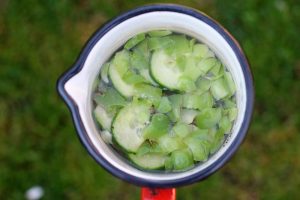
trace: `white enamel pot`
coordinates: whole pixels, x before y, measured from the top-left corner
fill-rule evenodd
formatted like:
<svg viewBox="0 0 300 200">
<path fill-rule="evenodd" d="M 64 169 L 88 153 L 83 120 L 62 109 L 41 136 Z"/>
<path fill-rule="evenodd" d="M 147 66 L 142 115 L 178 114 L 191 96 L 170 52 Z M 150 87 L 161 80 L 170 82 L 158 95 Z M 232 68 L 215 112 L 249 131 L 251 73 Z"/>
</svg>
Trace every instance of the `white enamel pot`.
<svg viewBox="0 0 300 200">
<path fill-rule="evenodd" d="M 107 23 L 94 33 L 83 49 L 74 66 L 62 75 L 58 81 L 57 87 L 59 93 L 68 106 L 72 114 L 73 121 L 77 130 L 80 140 L 91 156 L 103 167 L 113 175 L 126 181 L 139 185 L 155 187 L 171 187 L 189 184 L 203 179 L 210 175 L 223 166 L 232 156 L 235 153 L 245 137 L 251 118 L 253 108 L 254 96 L 252 76 L 247 60 L 241 48 L 235 39 L 218 23 L 206 15 L 196 10 L 178 5 L 162 4 L 157 4 L 140 7 L 120 15 Z M 130 38 L 139 33 L 157 29 L 166 29 L 185 34 L 195 38 L 209 46 L 231 73 L 237 88 L 236 95 L 238 110 L 238 116 L 233 126 L 232 133 L 228 136 L 220 149 L 205 162 L 194 167 L 194 168 L 184 172 L 176 172 L 172 173 L 143 171 L 136 168 L 102 140 L 92 116 L 92 85 L 98 74 L 103 63 L 107 61 L 113 54 L 117 50 Z"/>
</svg>

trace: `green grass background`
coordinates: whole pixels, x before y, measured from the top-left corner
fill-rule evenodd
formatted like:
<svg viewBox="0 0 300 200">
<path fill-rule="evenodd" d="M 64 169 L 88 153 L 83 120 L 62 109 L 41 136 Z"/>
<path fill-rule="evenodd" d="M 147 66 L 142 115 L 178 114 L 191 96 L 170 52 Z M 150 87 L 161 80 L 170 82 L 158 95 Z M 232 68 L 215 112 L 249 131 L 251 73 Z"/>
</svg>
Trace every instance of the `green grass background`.
<svg viewBox="0 0 300 200">
<path fill-rule="evenodd" d="M 64 0 L 0 0 L 0 199 L 24 199 L 24 192 L 30 187 L 37 184 L 45 189 L 44 199 L 139 199 L 140 188 L 117 179 L 98 166 L 81 145 L 75 132 L 68 109 L 56 93 L 56 79 L 72 65 L 84 44 L 92 33 L 105 22 L 120 13 L 134 7 L 156 1 L 136 0 L 87 1 L 81 0 L 68 1 Z M 247 138 L 233 159 L 220 170 L 205 181 L 177 189 L 179 199 L 298 199 L 300 195 L 300 46 L 300 2 L 296 0 L 242 0 L 238 1 L 224 0 L 177 0 L 171 2 L 190 6 L 205 12 L 217 20 L 233 34 L 243 47 L 251 65 L 254 77 L 256 96 L 256 101 L 253 119 Z"/>
</svg>

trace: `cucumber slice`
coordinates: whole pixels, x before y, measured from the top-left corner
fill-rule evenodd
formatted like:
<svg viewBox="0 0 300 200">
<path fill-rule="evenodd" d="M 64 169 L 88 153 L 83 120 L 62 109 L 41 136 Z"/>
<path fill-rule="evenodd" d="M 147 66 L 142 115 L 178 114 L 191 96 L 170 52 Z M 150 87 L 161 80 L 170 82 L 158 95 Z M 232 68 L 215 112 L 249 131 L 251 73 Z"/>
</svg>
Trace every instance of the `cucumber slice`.
<svg viewBox="0 0 300 200">
<path fill-rule="evenodd" d="M 175 134 L 176 135 L 181 138 L 183 138 L 187 136 L 192 130 L 192 127 L 190 125 L 180 122 L 178 123 L 176 123 L 172 129 L 172 130 Z"/>
<path fill-rule="evenodd" d="M 228 98 L 222 100 L 223 102 L 223 107 L 227 109 L 234 108 L 236 108 L 236 103 L 230 99 Z"/>
<path fill-rule="evenodd" d="M 234 107 L 235 108 L 232 108 L 228 109 L 228 116 L 230 121 L 233 122 L 236 118 L 238 113 L 238 109 Z"/>
<path fill-rule="evenodd" d="M 181 55 L 187 54 L 191 54 L 192 51 L 190 47 L 189 40 L 185 37 L 187 36 L 181 35 L 172 35 L 170 36 L 164 37 L 164 39 L 166 38 L 170 38 L 171 41 L 173 41 L 169 46 L 165 47 L 166 52 L 170 55 L 177 57 Z"/>
<path fill-rule="evenodd" d="M 217 61 L 216 58 L 205 58 L 207 59 L 202 59 L 198 64 L 199 69 L 205 74 L 206 73 L 212 68 L 214 67 Z"/>
<path fill-rule="evenodd" d="M 223 116 L 220 121 L 219 124 L 219 128 L 223 129 L 224 130 L 224 134 L 228 134 L 230 132 L 232 125 L 231 120 L 230 122 L 229 117 L 225 116 Z"/>
<path fill-rule="evenodd" d="M 165 161 L 165 169 L 168 170 L 173 170 L 173 165 L 172 158 L 171 157 L 167 157 Z"/>
<path fill-rule="evenodd" d="M 197 79 L 196 84 L 197 90 L 194 92 L 197 94 L 201 94 L 208 90 L 209 90 L 209 89 L 211 85 L 211 81 L 205 78 L 199 77 L 201 78 Z"/>
<path fill-rule="evenodd" d="M 148 139 L 155 140 L 160 137 L 167 134 L 168 132 L 169 127 L 169 123 L 170 121 L 166 115 L 158 113 L 159 114 L 154 114 L 152 117 L 150 124 L 144 129 L 142 134 L 145 139 Z"/>
<path fill-rule="evenodd" d="M 194 160 L 197 161 L 203 161 L 207 160 L 208 156 L 210 152 L 211 144 L 211 139 L 209 133 L 208 135 L 208 130 L 202 129 L 203 130 L 199 129 L 189 134 L 189 136 L 184 139 L 184 143 L 188 146 L 191 151 L 192 151 Z"/>
<path fill-rule="evenodd" d="M 142 77 L 149 83 L 154 86 L 159 86 L 159 84 L 151 77 L 149 69 L 141 69 L 139 72 Z"/>
<path fill-rule="evenodd" d="M 118 72 L 114 64 L 111 64 L 109 68 L 109 76 L 116 90 L 125 97 L 129 98 L 133 96 L 135 93 L 135 89 L 133 85 L 127 83 L 122 79 L 122 75 Z"/>
<path fill-rule="evenodd" d="M 161 148 L 164 153 L 169 153 L 175 150 L 185 148 L 185 144 L 180 140 L 182 139 L 176 136 L 164 135 L 158 139 L 158 144 Z"/>
<path fill-rule="evenodd" d="M 219 130 L 218 128 L 218 130 L 214 128 L 210 130 L 210 134 L 212 138 L 212 141 L 210 151 L 211 154 L 215 153 L 222 145 L 224 141 L 224 130 L 220 128 Z"/>
<path fill-rule="evenodd" d="M 212 82 L 211 87 L 210 89 L 212 94 L 216 100 L 218 100 L 222 99 L 226 97 L 230 94 L 230 92 L 228 88 L 228 86 L 224 78 L 220 78 Z"/>
<path fill-rule="evenodd" d="M 200 68 L 196 65 L 196 61 L 191 57 L 186 57 L 186 61 L 178 60 L 178 57 L 171 55 L 164 50 L 158 50 L 153 53 L 150 68 L 150 72 L 152 76 L 155 80 L 157 82 L 161 85 L 171 90 L 190 91 L 196 89 L 195 84 L 196 79 L 203 73 Z"/>
<path fill-rule="evenodd" d="M 95 95 L 94 99 L 96 103 L 102 105 L 105 109 L 109 110 L 111 107 L 116 106 L 122 107 L 126 105 L 127 102 L 126 101 L 116 90 L 112 88 L 108 88 L 105 93 L 101 95 L 97 94 Z"/>
<path fill-rule="evenodd" d="M 109 131 L 105 130 L 103 131 L 101 131 L 100 135 L 104 142 L 108 144 L 113 144 L 112 139 L 112 135 Z"/>
<path fill-rule="evenodd" d="M 184 143 L 188 146 L 191 151 L 193 155 L 194 160 L 197 161 L 206 161 L 210 152 L 210 147 L 211 145 L 209 141 L 205 140 L 194 139 L 193 137 L 189 137 L 185 139 L 184 138 Z"/>
<path fill-rule="evenodd" d="M 142 136 L 142 131 L 145 126 L 149 123 L 150 115 L 150 105 L 142 101 L 134 101 L 126 106 L 120 110 L 115 119 L 112 125 L 112 130 L 115 141 L 123 148 L 129 152 L 136 152 L 139 147 L 145 140 Z"/>
<path fill-rule="evenodd" d="M 169 37 L 152 37 L 148 39 L 148 46 L 150 51 L 155 50 L 163 49 L 168 47 L 172 45 L 173 43 L 174 45 L 174 41 Z"/>
<path fill-rule="evenodd" d="M 149 62 L 149 57 L 150 55 L 146 52 L 142 52 L 139 50 L 135 49 L 132 53 L 130 57 L 130 59 L 131 67 L 138 70 L 144 69 L 148 69 L 149 68 L 150 60 Z"/>
<path fill-rule="evenodd" d="M 144 169 L 157 169 L 161 168 L 165 165 L 165 161 L 167 157 L 163 154 L 155 153 L 151 153 L 140 156 L 133 154 L 129 154 L 129 157 L 135 164 Z"/>
<path fill-rule="evenodd" d="M 111 62 L 121 77 L 129 70 L 130 64 L 130 52 L 126 50 L 122 50 L 122 51 L 117 52 Z"/>
<path fill-rule="evenodd" d="M 222 116 L 222 112 L 220 108 L 206 108 L 199 113 L 196 118 L 196 124 L 198 128 L 204 128 L 204 129 L 213 127 L 214 126 L 219 122 Z"/>
<path fill-rule="evenodd" d="M 108 62 L 106 63 L 101 67 L 101 71 L 100 75 L 102 80 L 106 83 L 110 83 L 109 82 L 108 74 L 109 68 L 110 63 Z"/>
<path fill-rule="evenodd" d="M 209 49 L 206 45 L 202 44 L 195 44 L 193 47 L 193 56 L 197 57 L 198 58 L 203 58 L 214 57 L 214 53 L 211 51 Z"/>
<path fill-rule="evenodd" d="M 178 83 L 178 89 L 182 91 L 190 92 L 196 89 L 196 86 L 194 81 L 190 78 L 182 76 L 182 77 L 179 78 Z"/>
<path fill-rule="evenodd" d="M 231 75 L 229 72 L 225 71 L 224 75 L 225 81 L 226 79 L 227 85 L 228 87 L 230 92 L 229 93 L 231 97 L 235 92 L 236 90 L 236 87 Z"/>
<path fill-rule="evenodd" d="M 134 73 L 135 72 L 128 70 L 130 71 L 128 71 L 124 74 L 122 78 L 127 84 L 134 85 L 140 83 L 144 83 L 148 82 L 144 79 L 144 77 L 138 74 Z"/>
<path fill-rule="evenodd" d="M 209 108 L 212 107 L 213 103 L 213 99 L 210 93 L 208 92 L 206 92 L 200 95 L 194 94 L 187 94 L 183 95 L 183 107 L 191 109 L 196 109 L 201 110 L 205 108 Z"/>
<path fill-rule="evenodd" d="M 135 92 L 136 96 L 147 100 L 152 103 L 156 108 L 160 102 L 160 101 L 162 94 L 162 90 L 159 88 L 146 84 L 139 84 L 135 86 Z"/>
<path fill-rule="evenodd" d="M 194 165 L 193 160 L 192 154 L 190 150 L 188 149 L 179 149 L 181 150 L 177 150 L 173 152 L 172 151 L 171 157 L 173 165 L 173 168 L 176 170 L 181 170 L 189 168 L 193 166 Z"/>
<path fill-rule="evenodd" d="M 166 36 L 172 34 L 172 32 L 168 30 L 154 30 L 156 31 L 152 31 L 148 32 L 149 36 L 154 37 L 161 37 Z"/>
<path fill-rule="evenodd" d="M 182 103 L 182 95 L 176 94 L 169 96 L 169 99 L 171 103 L 172 109 L 169 115 L 170 119 L 174 122 L 175 122 L 180 120 L 180 116 Z"/>
<path fill-rule="evenodd" d="M 182 109 L 180 114 L 180 118 L 181 122 L 183 122 L 187 124 L 191 124 L 194 120 L 195 118 L 199 113 L 200 112 L 195 110 L 189 109 Z"/>
<path fill-rule="evenodd" d="M 166 113 L 172 110 L 172 108 L 171 103 L 167 97 L 162 97 L 160 101 L 159 105 L 157 109 L 158 112 L 162 113 Z"/>
<path fill-rule="evenodd" d="M 140 34 L 139 34 L 133 37 L 129 40 L 128 40 L 124 46 L 124 48 L 129 50 L 145 39 L 145 35 L 146 34 L 142 33 Z"/>
<path fill-rule="evenodd" d="M 178 90 L 179 88 L 178 83 L 180 78 L 183 74 L 178 67 L 177 67 L 175 58 L 173 58 L 167 54 L 164 50 L 158 50 L 154 52 L 152 56 L 150 68 L 150 72 L 152 76 L 155 80 L 157 82 L 161 85 L 171 90 Z"/>
<path fill-rule="evenodd" d="M 111 130 L 111 125 L 114 115 L 111 115 L 113 114 L 107 112 L 101 105 L 97 105 L 97 106 L 94 110 L 94 115 L 96 119 L 99 123 L 102 128 L 109 131 Z"/>
<path fill-rule="evenodd" d="M 156 143 L 151 142 L 151 144 L 149 141 L 145 141 L 139 148 L 136 153 L 136 155 L 140 156 L 150 153 L 162 153 L 162 150 L 158 144 Z"/>
</svg>

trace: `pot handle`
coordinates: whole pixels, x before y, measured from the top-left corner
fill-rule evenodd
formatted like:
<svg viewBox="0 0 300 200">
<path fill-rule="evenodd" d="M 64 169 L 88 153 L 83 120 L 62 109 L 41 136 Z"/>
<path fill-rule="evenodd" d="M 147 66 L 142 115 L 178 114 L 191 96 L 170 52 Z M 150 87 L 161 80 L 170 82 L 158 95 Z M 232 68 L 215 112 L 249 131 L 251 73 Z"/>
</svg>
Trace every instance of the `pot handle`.
<svg viewBox="0 0 300 200">
<path fill-rule="evenodd" d="M 143 187 L 141 190 L 141 200 L 176 200 L 176 189 L 174 188 L 147 188 Z"/>
</svg>

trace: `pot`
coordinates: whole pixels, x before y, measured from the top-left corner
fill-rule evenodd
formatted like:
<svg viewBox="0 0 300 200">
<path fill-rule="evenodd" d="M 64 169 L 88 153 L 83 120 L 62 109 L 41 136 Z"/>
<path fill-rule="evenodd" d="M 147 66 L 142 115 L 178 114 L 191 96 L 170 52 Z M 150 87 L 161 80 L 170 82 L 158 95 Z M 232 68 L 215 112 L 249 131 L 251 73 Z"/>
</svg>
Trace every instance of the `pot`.
<svg viewBox="0 0 300 200">
<path fill-rule="evenodd" d="M 235 153 L 245 137 L 251 118 L 253 107 L 254 96 L 252 75 L 246 58 L 241 48 L 238 43 L 229 32 L 218 23 L 205 14 L 191 8 L 176 5 L 164 4 L 143 6 L 129 11 L 120 15 L 107 23 L 94 33 L 83 49 L 74 65 L 59 78 L 57 86 L 59 93 L 69 108 L 79 137 L 83 145 L 91 156 L 104 168 L 113 175 L 128 182 L 138 185 L 152 187 L 172 187 L 190 184 L 203 179 L 207 177 L 222 167 Z M 238 110 L 237 118 L 233 126 L 231 134 L 227 136 L 224 143 L 220 149 L 205 162 L 197 165 L 193 168 L 187 171 L 181 172 L 174 172 L 144 171 L 136 168 L 102 140 L 92 115 L 92 92 L 93 84 L 96 79 L 103 64 L 129 39 L 139 33 L 146 32 L 159 29 L 164 29 L 171 30 L 175 32 L 182 33 L 197 39 L 207 45 L 211 49 L 230 72 L 236 85 L 236 98 Z"/>
</svg>

